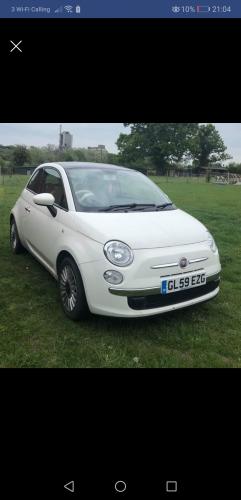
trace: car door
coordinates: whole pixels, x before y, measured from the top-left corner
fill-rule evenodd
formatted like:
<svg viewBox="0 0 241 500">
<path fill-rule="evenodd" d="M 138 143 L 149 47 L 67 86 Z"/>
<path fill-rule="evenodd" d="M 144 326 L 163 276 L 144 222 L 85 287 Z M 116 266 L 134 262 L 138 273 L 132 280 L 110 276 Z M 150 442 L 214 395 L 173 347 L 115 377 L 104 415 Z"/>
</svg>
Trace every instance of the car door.
<svg viewBox="0 0 241 500">
<path fill-rule="evenodd" d="M 68 209 L 64 187 L 60 172 L 55 167 L 44 167 L 42 170 L 42 177 L 35 192 L 30 190 L 31 186 L 27 186 L 27 192 L 25 200 L 27 201 L 25 222 L 24 229 L 25 238 L 29 248 L 35 256 L 52 270 L 54 269 L 57 255 L 58 241 L 61 237 L 62 232 L 66 222 L 66 217 Z M 53 194 L 55 201 L 54 206 L 56 210 L 55 216 L 49 211 L 48 207 L 36 205 L 33 200 L 36 191 L 43 193 L 49 193 Z"/>
<path fill-rule="evenodd" d="M 34 172 L 29 181 L 26 187 L 23 191 L 21 197 L 21 224 L 22 232 L 25 243 L 28 247 L 35 235 L 30 230 L 31 219 L 29 214 L 31 213 L 31 209 L 33 201 L 32 200 L 33 196 L 42 192 L 43 169 L 39 168 Z"/>
</svg>

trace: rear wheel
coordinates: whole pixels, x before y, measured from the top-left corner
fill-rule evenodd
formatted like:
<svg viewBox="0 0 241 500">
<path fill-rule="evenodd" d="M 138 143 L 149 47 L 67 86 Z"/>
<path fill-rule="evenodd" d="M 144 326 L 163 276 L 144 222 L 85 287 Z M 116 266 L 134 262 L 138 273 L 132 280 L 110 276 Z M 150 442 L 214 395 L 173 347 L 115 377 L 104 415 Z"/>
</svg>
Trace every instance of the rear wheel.
<svg viewBox="0 0 241 500">
<path fill-rule="evenodd" d="M 18 254 L 23 252 L 24 250 L 24 249 L 23 245 L 22 245 L 19 237 L 17 228 L 16 223 L 14 218 L 12 218 L 10 224 L 10 245 L 12 250 L 14 254 Z"/>
<path fill-rule="evenodd" d="M 65 257 L 60 264 L 58 276 L 59 278 L 59 286 L 60 296 L 62 307 L 66 315 L 73 320 L 79 320 L 85 318 L 88 314 L 89 311 L 86 299 L 85 292 L 82 279 L 78 268 L 74 260 L 70 257 Z"/>
</svg>

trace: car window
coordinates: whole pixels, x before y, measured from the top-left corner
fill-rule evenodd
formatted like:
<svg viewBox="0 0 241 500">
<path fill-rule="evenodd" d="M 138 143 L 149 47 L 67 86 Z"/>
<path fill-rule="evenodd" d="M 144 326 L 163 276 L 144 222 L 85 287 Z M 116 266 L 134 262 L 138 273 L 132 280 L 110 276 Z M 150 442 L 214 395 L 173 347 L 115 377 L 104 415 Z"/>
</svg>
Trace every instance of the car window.
<svg viewBox="0 0 241 500">
<path fill-rule="evenodd" d="M 170 199 L 161 190 L 157 185 L 140 172 L 116 168 L 112 170 L 111 168 L 106 169 L 102 168 L 82 168 L 70 168 L 66 169 L 76 208 L 77 211 L 100 211 L 103 207 L 103 210 L 114 205 L 138 204 L 161 205 L 166 203 L 171 204 Z"/>
<path fill-rule="evenodd" d="M 58 171 L 52 168 L 45 168 L 44 170 L 43 179 L 42 192 L 46 193 L 50 193 L 54 196 L 56 204 L 65 209 L 68 209 L 66 197 L 64 188 L 61 176 Z"/>
<path fill-rule="evenodd" d="M 42 189 L 43 171 L 43 169 L 40 169 L 36 171 L 31 178 L 27 186 L 27 188 L 36 194 L 43 192 Z"/>
<path fill-rule="evenodd" d="M 121 172 L 118 176 L 118 180 L 119 194 L 121 201 L 130 200 L 145 200 L 146 203 L 153 203 L 153 190 L 149 183 L 144 176 L 140 178 L 138 173 L 136 177 L 136 182 L 134 182 L 134 176 L 133 178 L 133 182 L 129 182 L 131 178 L 129 173 Z M 114 182 L 112 186 L 115 186 Z M 137 182 L 140 181 L 142 182 Z"/>
</svg>

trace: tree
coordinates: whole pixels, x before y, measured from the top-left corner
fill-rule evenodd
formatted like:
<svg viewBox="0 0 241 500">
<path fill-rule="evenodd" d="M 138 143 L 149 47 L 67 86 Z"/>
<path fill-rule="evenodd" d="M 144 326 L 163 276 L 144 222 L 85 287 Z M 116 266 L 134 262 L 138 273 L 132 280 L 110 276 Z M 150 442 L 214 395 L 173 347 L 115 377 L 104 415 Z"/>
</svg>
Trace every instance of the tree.
<svg viewBox="0 0 241 500">
<path fill-rule="evenodd" d="M 198 124 L 192 123 L 129 123 L 124 126 L 131 126 L 131 134 L 120 134 L 116 144 L 120 152 L 120 157 L 121 161 L 130 164 L 147 159 L 160 171 L 166 170 L 168 166 L 179 162 L 186 158 L 190 153 L 192 145 L 193 139 L 197 134 L 198 128 Z"/>
<path fill-rule="evenodd" d="M 212 167 L 215 163 L 226 160 L 232 158 L 231 156 L 226 153 L 227 149 L 219 133 L 213 124 L 206 124 L 204 125 L 200 125 L 198 129 L 198 133 L 192 142 L 191 147 L 191 155 L 193 158 L 194 166 L 199 167 Z"/>
<path fill-rule="evenodd" d="M 29 149 L 29 153 L 31 158 L 30 163 L 34 166 L 36 166 L 42 163 L 44 163 L 45 159 L 45 155 L 43 150 L 42 148 L 38 148 L 34 146 L 31 146 Z"/>
<path fill-rule="evenodd" d="M 72 150 L 65 150 L 67 151 L 63 151 L 62 154 L 63 161 L 74 161 L 75 159 L 75 158 L 74 154 Z"/>
<path fill-rule="evenodd" d="M 22 166 L 27 163 L 30 162 L 30 155 L 29 151 L 26 146 L 22 145 L 19 145 L 14 148 L 12 156 L 13 165 L 16 166 Z"/>
<path fill-rule="evenodd" d="M 229 173 L 241 174 L 241 162 L 240 164 L 236 162 L 230 162 L 227 166 L 227 171 L 231 172 Z"/>
<path fill-rule="evenodd" d="M 119 150 L 120 162 L 130 166 L 141 165 L 145 161 L 150 163 L 157 168 L 159 172 L 167 170 L 170 166 L 184 164 L 193 160 L 193 167 L 208 167 L 231 158 L 226 152 L 226 147 L 220 135 L 213 124 L 208 124 L 200 125 L 197 123 L 125 123 L 124 126 L 130 126 L 131 130 L 130 134 L 120 134 L 116 144 Z"/>
<path fill-rule="evenodd" d="M 108 153 L 107 161 L 109 164 L 118 165 L 119 163 L 119 155 L 112 153 Z"/>
<path fill-rule="evenodd" d="M 75 149 L 76 162 L 77 161 L 86 161 L 85 155 L 83 151 L 79 148 L 80 149 Z"/>
</svg>

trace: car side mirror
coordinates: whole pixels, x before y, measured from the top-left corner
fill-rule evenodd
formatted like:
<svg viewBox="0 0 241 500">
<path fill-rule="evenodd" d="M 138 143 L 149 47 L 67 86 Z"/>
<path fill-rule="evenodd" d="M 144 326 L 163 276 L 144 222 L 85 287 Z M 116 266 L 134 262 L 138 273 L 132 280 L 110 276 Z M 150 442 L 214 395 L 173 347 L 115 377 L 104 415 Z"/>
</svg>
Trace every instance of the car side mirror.
<svg viewBox="0 0 241 500">
<path fill-rule="evenodd" d="M 55 200 L 54 196 L 50 193 L 39 193 L 41 194 L 34 195 L 33 200 L 35 204 L 42 206 L 46 206 L 53 217 L 56 217 L 57 213 L 57 211 L 56 207 L 53 206 L 55 202 Z"/>
<path fill-rule="evenodd" d="M 41 194 L 34 195 L 33 200 L 35 204 L 48 207 L 53 205 L 55 203 L 55 199 L 53 195 L 50 193 L 39 193 Z"/>
</svg>

